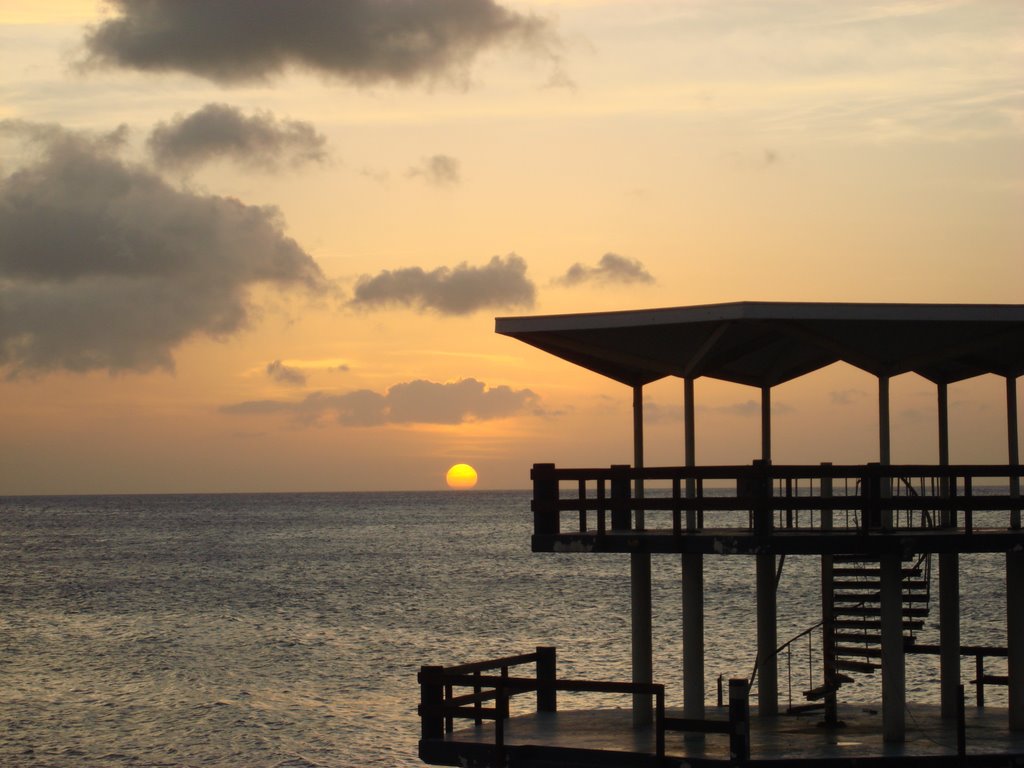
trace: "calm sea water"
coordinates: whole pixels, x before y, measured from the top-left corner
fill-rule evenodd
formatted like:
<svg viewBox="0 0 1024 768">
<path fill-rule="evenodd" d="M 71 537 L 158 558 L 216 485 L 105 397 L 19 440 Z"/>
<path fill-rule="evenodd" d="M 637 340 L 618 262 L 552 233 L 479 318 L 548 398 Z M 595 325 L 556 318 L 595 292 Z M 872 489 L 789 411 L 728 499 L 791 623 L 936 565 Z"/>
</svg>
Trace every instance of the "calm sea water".
<svg viewBox="0 0 1024 768">
<path fill-rule="evenodd" d="M 421 664 L 450 664 L 557 645 L 560 677 L 629 679 L 628 559 L 624 556 L 530 554 L 531 519 L 527 492 L 385 493 L 0 498 L 0 764 L 7 766 L 415 766 L 418 731 L 416 671 Z M 753 561 L 711 556 L 706 559 L 708 696 L 714 696 L 714 677 L 749 676 L 753 662 Z M 971 556 L 963 577 L 963 643 L 1003 643 L 1005 594 L 1002 557 Z M 654 557 L 655 679 L 669 685 L 669 706 L 680 704 L 680 563 L 676 556 Z M 779 637 L 785 639 L 818 620 L 817 559 L 789 558 L 780 584 Z M 907 689 L 914 700 L 936 699 L 937 658 L 910 657 Z M 780 688 L 785 699 L 792 664 L 794 699 L 821 668 L 808 670 L 806 652 L 780 660 Z M 877 678 L 866 677 L 842 694 L 857 700 L 877 696 Z M 565 700 L 564 705 L 628 706 L 627 700 Z M 988 700 L 1006 705 L 1003 690 L 992 689 Z M 936 641 L 932 620 L 923 639 Z"/>
</svg>

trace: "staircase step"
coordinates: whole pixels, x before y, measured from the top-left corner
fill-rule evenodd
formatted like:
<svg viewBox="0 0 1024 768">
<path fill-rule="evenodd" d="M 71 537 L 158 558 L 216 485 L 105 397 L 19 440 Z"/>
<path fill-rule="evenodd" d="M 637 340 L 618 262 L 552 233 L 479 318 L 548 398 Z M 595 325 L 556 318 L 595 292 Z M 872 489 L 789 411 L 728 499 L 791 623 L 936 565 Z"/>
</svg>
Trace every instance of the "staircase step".
<svg viewBox="0 0 1024 768">
<path fill-rule="evenodd" d="M 809 701 L 818 701 L 824 698 L 831 693 L 835 693 L 839 689 L 839 685 L 822 685 L 803 692 L 803 696 Z"/>
<path fill-rule="evenodd" d="M 876 565 L 879 563 L 879 557 L 875 555 L 845 554 L 837 554 L 833 556 L 833 562 L 854 563 L 868 563 Z M 910 562 L 915 560 L 920 555 L 910 555 L 900 558 L 904 562 Z"/>
<path fill-rule="evenodd" d="M 836 616 L 877 616 L 880 612 L 880 606 L 863 606 L 859 605 L 847 606 L 837 606 L 834 607 L 834 612 Z M 930 610 L 926 607 L 905 607 L 901 610 L 904 617 L 927 617 Z"/>
<path fill-rule="evenodd" d="M 863 673 L 872 673 L 876 670 L 881 668 L 881 664 L 872 662 L 861 661 L 857 661 L 846 659 L 836 659 L 836 665 L 837 669 L 843 669 Z"/>
<path fill-rule="evenodd" d="M 870 629 L 881 630 L 881 623 L 880 619 L 850 619 L 836 619 L 833 625 L 837 628 L 848 629 Z M 902 626 L 903 630 L 915 630 L 923 628 L 924 624 L 923 620 L 912 620 L 904 619 Z"/>
<path fill-rule="evenodd" d="M 834 595 L 834 603 L 880 603 L 880 592 L 871 592 L 869 593 L 842 593 Z M 920 602 L 924 603 L 928 602 L 928 597 L 924 595 L 909 593 L 903 593 L 903 602 L 907 603 Z"/>
<path fill-rule="evenodd" d="M 879 578 L 882 570 L 878 567 L 837 567 L 833 567 L 833 576 L 857 576 Z M 922 574 L 922 569 L 918 566 L 909 566 L 901 568 L 902 576 L 916 576 Z"/>
<path fill-rule="evenodd" d="M 881 642 L 881 634 L 855 633 L 842 633 L 836 632 L 833 637 L 836 643 L 858 643 L 879 645 Z"/>
<path fill-rule="evenodd" d="M 835 649 L 836 657 L 847 656 L 874 657 L 881 658 L 881 647 L 866 647 L 844 646 L 840 646 Z"/>
</svg>

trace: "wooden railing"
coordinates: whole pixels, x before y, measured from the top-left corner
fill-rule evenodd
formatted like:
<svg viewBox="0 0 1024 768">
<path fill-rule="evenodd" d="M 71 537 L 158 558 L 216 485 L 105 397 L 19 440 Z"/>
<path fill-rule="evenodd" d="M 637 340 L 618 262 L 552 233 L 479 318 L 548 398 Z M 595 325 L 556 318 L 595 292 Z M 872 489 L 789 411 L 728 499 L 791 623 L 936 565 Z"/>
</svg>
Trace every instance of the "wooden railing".
<svg viewBox="0 0 1024 768">
<path fill-rule="evenodd" d="M 974 512 L 1008 512 L 996 527 L 1021 530 L 1020 467 L 1004 465 L 830 465 L 777 465 L 757 460 L 750 465 L 689 467 L 633 468 L 627 465 L 582 469 L 557 468 L 552 464 L 535 464 L 532 470 L 534 531 L 541 536 L 562 534 L 563 513 L 575 513 L 576 524 L 570 532 L 602 536 L 611 532 L 657 530 L 679 535 L 704 530 L 706 514 L 731 513 L 717 518 L 732 527 L 766 535 L 779 529 L 877 531 L 898 528 L 917 529 L 935 527 L 969 533 L 975 529 Z M 977 494 L 980 485 L 1007 487 L 1007 492 Z M 668 513 L 670 522 L 658 524 L 653 515 Z"/>
<path fill-rule="evenodd" d="M 665 731 L 679 731 L 729 734 L 730 749 L 741 763 L 749 759 L 749 686 L 745 679 L 729 680 L 729 719 L 687 719 L 666 717 L 664 685 L 644 683 L 558 679 L 556 675 L 556 650 L 552 647 L 538 647 L 535 653 L 525 654 L 448 667 L 422 666 L 418 678 L 421 695 L 419 709 L 421 724 L 421 739 L 443 739 L 454 730 L 453 719 L 469 719 L 480 725 L 485 719 L 494 721 L 494 746 L 497 764 L 505 764 L 505 722 L 509 717 L 509 699 L 520 694 L 535 692 L 537 713 L 557 711 L 557 691 L 646 695 L 655 697 L 654 720 L 655 754 L 659 759 L 665 756 Z M 509 671 L 514 666 L 536 664 L 535 677 L 510 676 Z M 459 688 L 472 692 L 455 695 Z"/>
</svg>

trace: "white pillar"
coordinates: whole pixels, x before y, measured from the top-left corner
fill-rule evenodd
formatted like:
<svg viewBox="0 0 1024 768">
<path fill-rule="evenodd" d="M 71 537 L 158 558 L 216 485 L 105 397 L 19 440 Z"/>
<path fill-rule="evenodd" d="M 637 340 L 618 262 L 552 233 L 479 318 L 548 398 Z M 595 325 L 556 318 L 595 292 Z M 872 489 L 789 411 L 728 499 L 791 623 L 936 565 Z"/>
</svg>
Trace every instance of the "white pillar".
<svg viewBox="0 0 1024 768">
<path fill-rule="evenodd" d="M 760 716 L 775 716 L 778 712 L 778 668 L 776 655 L 777 643 L 776 559 L 773 554 L 755 555 L 756 562 L 757 638 L 758 672 L 758 712 Z M 761 388 L 762 446 L 762 460 L 771 461 L 771 388 L 765 385 Z"/>
<path fill-rule="evenodd" d="M 684 718 L 702 719 L 705 715 L 704 623 L 703 564 L 703 554 L 688 554 L 681 555 L 682 585 L 683 685 Z M 691 377 L 684 380 L 684 421 L 685 463 L 687 467 L 695 467 L 694 381 Z M 696 524 L 696 514 L 692 511 L 687 513 L 687 526 L 692 530 Z M 687 481 L 687 496 L 692 499 L 696 494 L 695 483 Z"/>
<path fill-rule="evenodd" d="M 650 553 L 631 553 L 630 558 L 631 591 L 632 677 L 634 683 L 651 683 L 653 678 L 651 559 Z M 633 391 L 634 467 L 638 469 L 644 468 L 643 399 L 642 385 L 635 385 Z M 652 697 L 648 695 L 635 695 L 633 701 L 633 719 L 635 727 L 650 724 L 653 719 Z M 637 478 L 634 494 L 639 499 L 644 499 L 644 480 Z M 636 513 L 636 528 L 642 530 L 645 524 L 643 511 L 639 509 Z"/>
<path fill-rule="evenodd" d="M 954 719 L 958 716 L 959 696 L 959 686 L 961 682 L 959 554 L 954 552 L 939 553 L 940 667 L 941 716 L 946 719 Z M 944 382 L 937 384 L 939 465 L 946 468 L 949 464 L 948 403 L 948 385 Z M 945 525 L 951 525 L 953 514 L 943 510 L 941 523 Z M 948 495 L 948 483 L 942 482 L 942 496 Z"/>
</svg>

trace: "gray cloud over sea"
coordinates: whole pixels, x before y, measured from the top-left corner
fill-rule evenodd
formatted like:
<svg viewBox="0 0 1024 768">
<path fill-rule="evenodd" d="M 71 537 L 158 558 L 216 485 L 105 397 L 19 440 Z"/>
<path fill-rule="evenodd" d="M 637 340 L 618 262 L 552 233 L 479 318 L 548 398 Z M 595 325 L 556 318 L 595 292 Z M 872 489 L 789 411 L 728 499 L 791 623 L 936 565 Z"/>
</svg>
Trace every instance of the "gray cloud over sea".
<svg viewBox="0 0 1024 768">
<path fill-rule="evenodd" d="M 421 311 L 431 310 L 446 315 L 464 315 L 483 309 L 518 307 L 532 307 L 536 291 L 534 284 L 526 276 L 527 266 L 525 260 L 515 254 L 510 254 L 504 257 L 495 256 L 484 266 L 476 267 L 463 263 L 453 268 L 440 267 L 428 272 L 419 267 L 385 270 L 374 276 L 364 275 L 358 279 L 349 305 L 356 308 L 369 309 L 396 305 L 411 307 Z"/>
<path fill-rule="evenodd" d="M 466 83 L 471 62 L 481 51 L 499 45 L 515 45 L 554 59 L 555 36 L 548 22 L 536 16 L 520 13 L 491 0 L 331 0 L 217 0 L 213 3 L 175 0 L 109 0 L 115 14 L 91 28 L 86 34 L 83 67 L 115 66 L 150 72 L 182 71 L 226 85 L 265 80 L 295 66 L 362 85 L 384 82 L 404 83 L 445 79 Z"/>
<path fill-rule="evenodd" d="M 251 312 L 249 289 L 258 284 L 320 292 L 327 284 L 315 260 L 284 232 L 284 224 L 277 208 L 247 205 L 233 198 L 177 190 L 147 168 L 126 162 L 117 155 L 124 131 L 94 137 L 52 125 L 1 121 L 0 137 L 28 143 L 35 151 L 31 159 L 0 177 L 0 366 L 8 367 L 8 375 L 64 369 L 74 371 L 143 371 L 173 368 L 173 348 L 197 334 L 222 339 L 247 326 Z"/>
<path fill-rule="evenodd" d="M 596 266 L 588 266 L 578 262 L 572 265 L 565 274 L 553 281 L 557 284 L 565 286 L 574 286 L 589 282 L 614 284 L 651 283 L 655 282 L 654 278 L 639 260 L 626 257 L 610 252 L 603 255 Z"/>
<path fill-rule="evenodd" d="M 209 161 L 226 158 L 244 166 L 273 171 L 285 164 L 294 166 L 322 162 L 327 158 L 326 139 L 310 122 L 279 119 L 267 111 L 245 116 L 239 108 L 221 103 L 209 103 L 191 114 L 178 116 L 167 122 L 160 122 L 151 132 L 147 144 L 155 163 L 163 168 L 191 169 Z"/>
</svg>

